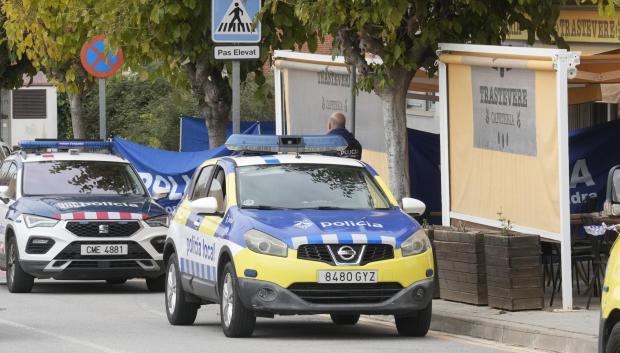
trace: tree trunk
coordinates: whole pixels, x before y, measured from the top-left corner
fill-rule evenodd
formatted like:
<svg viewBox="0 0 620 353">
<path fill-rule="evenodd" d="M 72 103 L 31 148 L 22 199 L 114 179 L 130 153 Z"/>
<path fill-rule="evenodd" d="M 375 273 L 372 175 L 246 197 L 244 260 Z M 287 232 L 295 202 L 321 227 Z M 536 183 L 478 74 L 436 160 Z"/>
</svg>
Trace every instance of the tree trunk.
<svg viewBox="0 0 620 353">
<path fill-rule="evenodd" d="M 74 94 L 75 93 L 67 93 L 69 98 L 70 106 L 70 110 L 72 126 L 73 136 L 76 139 L 81 139 L 85 138 L 85 133 L 82 115 L 82 92 Z"/>
<path fill-rule="evenodd" d="M 406 97 L 409 85 L 413 75 L 405 69 L 395 68 L 389 73 L 394 85 L 385 88 L 379 94 L 382 101 L 382 110 L 384 125 L 384 130 L 386 145 L 386 150 L 388 161 L 388 175 L 390 188 L 395 197 L 399 202 L 404 197 L 410 197 L 410 186 L 408 144 L 406 120 Z"/>
<path fill-rule="evenodd" d="M 232 100 L 232 94 L 230 86 L 227 79 L 222 74 L 222 70 L 210 63 L 208 54 L 197 58 L 195 62 L 186 64 L 184 67 L 188 76 L 193 96 L 197 99 L 208 129 L 209 143 L 209 149 L 223 145 L 226 140 L 226 129 L 229 118 Z"/>
<path fill-rule="evenodd" d="M 226 131 L 228 119 L 228 109 L 224 112 L 219 112 L 219 114 L 213 114 L 213 110 L 211 107 L 205 106 L 202 110 L 206 125 L 208 130 L 209 144 L 209 149 L 214 148 L 223 145 L 226 141 L 227 134 Z"/>
</svg>

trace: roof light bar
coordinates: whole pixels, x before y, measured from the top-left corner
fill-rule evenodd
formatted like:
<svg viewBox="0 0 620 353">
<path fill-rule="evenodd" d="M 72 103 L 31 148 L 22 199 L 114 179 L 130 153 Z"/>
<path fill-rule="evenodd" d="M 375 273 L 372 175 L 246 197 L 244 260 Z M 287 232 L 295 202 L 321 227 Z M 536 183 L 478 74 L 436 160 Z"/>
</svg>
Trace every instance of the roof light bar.
<svg viewBox="0 0 620 353">
<path fill-rule="evenodd" d="M 99 140 L 25 140 L 19 142 L 19 147 L 23 150 L 29 151 L 34 150 L 56 149 L 57 150 L 70 150 L 68 149 L 76 150 L 83 149 L 94 150 L 112 150 L 112 142 Z"/>
<path fill-rule="evenodd" d="M 292 152 L 301 153 L 318 152 L 341 151 L 347 148 L 347 142 L 342 136 L 334 135 L 313 135 L 301 136 L 289 135 L 285 136 L 273 135 L 246 135 L 236 134 L 230 136 L 224 145 L 231 151 L 245 151 L 260 152 L 283 153 Z"/>
</svg>

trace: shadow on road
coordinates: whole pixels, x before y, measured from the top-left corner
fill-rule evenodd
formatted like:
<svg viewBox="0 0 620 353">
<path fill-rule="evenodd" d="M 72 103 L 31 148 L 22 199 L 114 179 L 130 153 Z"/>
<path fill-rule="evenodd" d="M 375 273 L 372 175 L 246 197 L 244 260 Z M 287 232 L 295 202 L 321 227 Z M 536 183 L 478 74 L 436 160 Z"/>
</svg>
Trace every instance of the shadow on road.
<svg viewBox="0 0 620 353">
<path fill-rule="evenodd" d="M 103 281 L 63 281 L 47 280 L 43 282 L 36 281 L 31 293 L 60 294 L 99 294 L 97 293 L 114 294 L 116 293 L 121 294 L 134 293 L 149 294 L 144 280 L 140 280 L 130 281 L 124 284 L 109 284 Z M 164 295 L 161 293 L 152 293 L 156 295 Z M 0 285 L 0 288 L 7 287 L 4 285 Z"/>
<path fill-rule="evenodd" d="M 283 321 L 280 319 L 277 321 L 262 321 L 257 324 L 253 338 L 257 339 L 277 337 L 281 339 L 310 339 L 314 340 L 345 339 L 365 340 L 388 339 L 392 340 L 396 339 L 400 339 L 395 328 L 381 325 L 372 325 L 365 323 L 361 323 L 351 326 L 337 326 L 327 319 L 323 322 L 318 320 L 309 322 L 291 321 Z"/>
<path fill-rule="evenodd" d="M 412 338 L 403 338 L 398 335 L 396 329 L 387 325 L 378 325 L 361 322 L 352 326 L 339 326 L 332 323 L 329 319 L 322 316 L 297 316 L 293 318 L 277 316 L 275 319 L 258 319 L 255 330 L 251 340 L 269 339 L 314 340 L 350 339 L 361 340 L 373 340 L 382 339 L 397 340 L 401 339 L 408 340 Z M 219 316 L 217 321 L 200 322 L 194 325 L 215 331 L 221 335 Z M 301 322 L 300 319 L 307 319 Z"/>
</svg>

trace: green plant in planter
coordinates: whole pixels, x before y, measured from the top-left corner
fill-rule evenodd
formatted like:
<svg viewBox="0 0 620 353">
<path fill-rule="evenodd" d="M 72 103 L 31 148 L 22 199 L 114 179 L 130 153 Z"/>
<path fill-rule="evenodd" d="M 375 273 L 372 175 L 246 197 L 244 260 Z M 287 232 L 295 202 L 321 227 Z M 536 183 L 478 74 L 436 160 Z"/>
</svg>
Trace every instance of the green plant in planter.
<svg viewBox="0 0 620 353">
<path fill-rule="evenodd" d="M 425 229 L 430 229 L 431 227 L 430 223 L 429 223 L 427 218 L 424 218 L 422 221 L 422 227 Z"/>
<path fill-rule="evenodd" d="M 500 212 L 497 212 L 498 217 L 498 221 L 500 222 L 501 235 L 506 236 L 512 235 L 512 231 L 513 225 L 511 221 L 511 220 L 503 215 L 502 211 L 498 211 Z"/>
<path fill-rule="evenodd" d="M 465 233 L 468 232 L 468 228 L 467 230 L 465 223 L 462 221 L 458 221 L 456 224 L 456 230 L 459 232 Z"/>
</svg>

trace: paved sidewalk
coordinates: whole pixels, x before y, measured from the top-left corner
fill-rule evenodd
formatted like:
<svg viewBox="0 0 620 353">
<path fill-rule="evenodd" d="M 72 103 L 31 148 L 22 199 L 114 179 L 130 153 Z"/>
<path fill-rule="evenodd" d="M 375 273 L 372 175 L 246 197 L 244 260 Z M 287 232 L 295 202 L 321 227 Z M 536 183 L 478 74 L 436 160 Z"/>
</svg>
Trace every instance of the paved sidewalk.
<svg viewBox="0 0 620 353">
<path fill-rule="evenodd" d="M 476 306 L 440 300 L 433 300 L 433 316 L 431 330 L 484 339 L 508 345 L 553 352 L 570 353 L 597 352 L 599 318 L 598 304 L 587 311 L 581 310 L 566 312 L 555 310 L 508 312 L 490 308 L 486 306 Z M 381 320 L 393 321 L 393 317 L 387 316 L 374 317 Z"/>
</svg>

